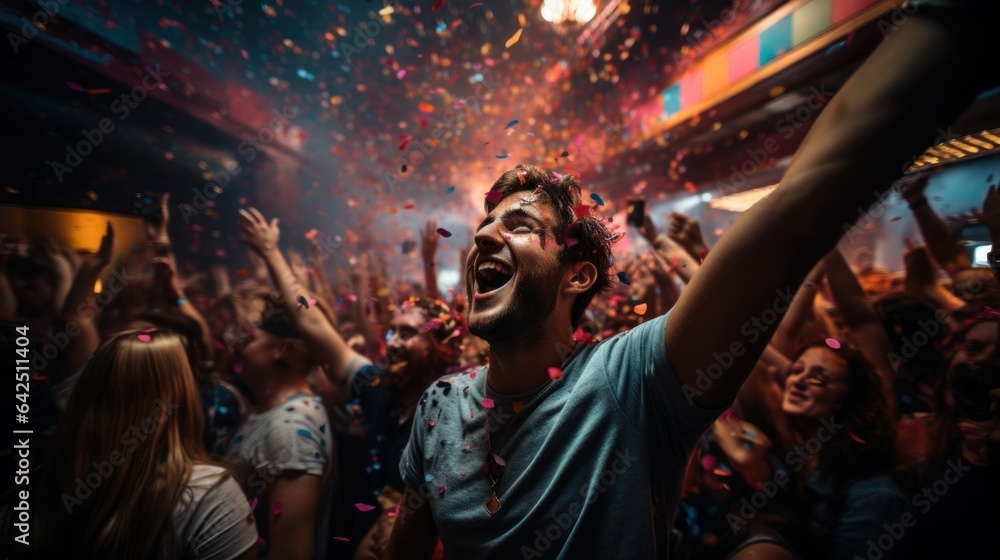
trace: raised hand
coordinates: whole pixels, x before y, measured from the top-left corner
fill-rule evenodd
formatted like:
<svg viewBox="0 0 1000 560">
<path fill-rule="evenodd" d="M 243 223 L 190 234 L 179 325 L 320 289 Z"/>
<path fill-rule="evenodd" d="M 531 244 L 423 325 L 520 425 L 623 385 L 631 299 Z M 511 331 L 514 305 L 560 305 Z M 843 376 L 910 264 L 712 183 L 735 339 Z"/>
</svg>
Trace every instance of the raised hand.
<svg viewBox="0 0 1000 560">
<path fill-rule="evenodd" d="M 906 182 L 901 185 L 901 194 L 906 201 L 912 205 L 917 202 L 925 200 L 925 191 L 931 175 L 930 173 L 922 173 L 911 180 Z"/>
<path fill-rule="evenodd" d="M 144 216 L 144 220 L 148 239 L 159 244 L 170 244 L 168 231 L 169 219 L 169 193 L 163 193 L 158 201 L 159 211 L 159 220 L 151 216 Z"/>
<path fill-rule="evenodd" d="M 266 252 L 277 249 L 280 232 L 278 226 L 279 218 L 273 218 L 269 224 L 261 213 L 256 208 L 239 209 L 240 221 L 240 226 L 243 232 L 242 240 L 257 254 L 263 256 Z"/>
<path fill-rule="evenodd" d="M 644 220 L 642 226 L 637 229 L 644 238 L 652 245 L 655 241 L 658 234 L 655 224 L 648 212 L 644 215 Z"/>
<path fill-rule="evenodd" d="M 438 226 L 437 221 L 430 220 L 426 222 L 421 235 L 421 255 L 425 264 L 434 262 L 439 241 L 439 237 L 437 232 Z"/>
<path fill-rule="evenodd" d="M 670 214 L 670 225 L 667 232 L 668 237 L 674 240 L 679 244 L 694 258 L 700 261 L 703 254 L 707 252 L 709 248 L 704 239 L 703 235 L 699 222 L 690 216 L 680 213 L 675 212 Z"/>
</svg>

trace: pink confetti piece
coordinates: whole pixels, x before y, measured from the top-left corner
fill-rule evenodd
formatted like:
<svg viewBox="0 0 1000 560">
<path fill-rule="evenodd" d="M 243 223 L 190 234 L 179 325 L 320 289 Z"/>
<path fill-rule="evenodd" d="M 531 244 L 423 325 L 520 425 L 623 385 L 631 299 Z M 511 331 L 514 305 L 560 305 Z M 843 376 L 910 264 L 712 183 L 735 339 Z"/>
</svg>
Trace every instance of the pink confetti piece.
<svg viewBox="0 0 1000 560">
<path fill-rule="evenodd" d="M 486 193 L 485 197 L 487 202 L 491 204 L 495 204 L 499 203 L 503 196 L 502 192 L 498 191 L 492 191 Z"/>
<path fill-rule="evenodd" d="M 866 444 L 865 440 L 852 433 L 850 435 L 851 439 L 855 441 L 860 444 Z"/>
<path fill-rule="evenodd" d="M 550 379 L 555 380 L 561 379 L 562 375 L 562 370 L 559 368 L 553 367 L 548 368 L 548 372 Z"/>
<path fill-rule="evenodd" d="M 282 513 L 283 509 L 282 504 L 280 500 L 276 500 L 271 503 L 271 510 L 273 514 L 277 517 Z"/>
<path fill-rule="evenodd" d="M 842 347 L 841 346 L 840 342 L 835 339 L 831 338 L 827 338 L 825 341 L 826 345 L 833 349 L 839 349 Z"/>
<path fill-rule="evenodd" d="M 244 365 L 238 362 L 233 365 L 233 371 L 237 374 L 242 374 L 244 370 Z"/>
<path fill-rule="evenodd" d="M 704 455 L 701 460 L 701 464 L 705 470 L 710 471 L 714 470 L 718 463 L 718 458 L 714 455 Z"/>
<path fill-rule="evenodd" d="M 151 338 L 149 334 L 138 334 L 138 339 L 143 342 L 150 342 Z"/>
<path fill-rule="evenodd" d="M 333 539 L 338 541 L 345 542 L 350 542 L 350 539 L 346 537 L 338 536 L 334 536 Z"/>
<path fill-rule="evenodd" d="M 572 247 L 576 245 L 579 241 L 577 239 L 570 237 L 566 237 L 565 239 L 564 237 L 564 242 L 567 247 Z"/>
<path fill-rule="evenodd" d="M 491 409 L 495 407 L 495 403 L 494 403 L 493 399 L 487 397 L 482 399 L 481 403 L 484 408 Z"/>
<path fill-rule="evenodd" d="M 251 513 L 253 513 L 259 501 L 259 497 L 255 497 L 251 503 L 250 506 Z"/>
<path fill-rule="evenodd" d="M 500 456 L 496 454 L 492 454 L 493 459 L 496 464 L 500 466 L 506 466 L 504 461 Z"/>
<path fill-rule="evenodd" d="M 470 380 L 471 379 L 475 379 L 477 372 L 478 371 L 474 370 L 469 373 Z"/>
<path fill-rule="evenodd" d="M 363 512 L 367 512 L 376 509 L 376 506 L 371 505 L 362 503 L 356 503 L 355 506 L 357 509 Z"/>
<path fill-rule="evenodd" d="M 439 495 L 443 496 L 444 495 L 446 491 L 446 487 L 442 485 L 439 489 Z"/>
<path fill-rule="evenodd" d="M 441 237 L 448 238 L 452 236 L 451 232 L 444 228 L 438 228 L 436 231 Z"/>
</svg>

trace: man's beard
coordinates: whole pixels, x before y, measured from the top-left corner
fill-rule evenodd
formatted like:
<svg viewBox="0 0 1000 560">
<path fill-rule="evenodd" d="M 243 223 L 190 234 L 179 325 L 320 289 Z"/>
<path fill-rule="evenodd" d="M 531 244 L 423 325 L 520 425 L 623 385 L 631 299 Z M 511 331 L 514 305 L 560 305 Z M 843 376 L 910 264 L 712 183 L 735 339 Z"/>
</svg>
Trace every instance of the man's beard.
<svg viewBox="0 0 1000 560">
<path fill-rule="evenodd" d="M 545 330 L 545 322 L 555 309 L 557 297 L 557 288 L 561 274 L 561 266 L 547 272 L 526 267 L 520 270 L 514 280 L 513 292 L 507 302 L 496 302 L 491 305 L 497 306 L 507 303 L 507 307 L 494 314 L 492 308 L 485 313 L 474 310 L 476 302 L 472 301 L 472 312 L 469 316 L 468 323 L 469 331 L 493 345 L 523 347 L 532 347 L 544 340 Z"/>
</svg>

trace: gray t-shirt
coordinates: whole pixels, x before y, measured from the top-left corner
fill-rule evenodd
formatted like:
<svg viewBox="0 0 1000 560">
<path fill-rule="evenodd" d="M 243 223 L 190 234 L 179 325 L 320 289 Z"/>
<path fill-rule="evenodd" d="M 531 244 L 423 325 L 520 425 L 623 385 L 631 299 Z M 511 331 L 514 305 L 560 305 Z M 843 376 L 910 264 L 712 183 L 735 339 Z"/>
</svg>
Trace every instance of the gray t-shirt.
<svg viewBox="0 0 1000 560">
<path fill-rule="evenodd" d="M 704 410 L 688 402 L 668 360 L 664 339 L 665 315 L 598 344 L 586 347 L 564 367 L 561 378 L 537 394 L 503 397 L 487 393 L 485 368 L 438 380 L 424 393 L 417 411 L 410 440 L 399 467 L 413 498 L 399 507 L 413 510 L 428 499 L 448 558 L 507 559 L 518 558 L 638 558 L 665 557 L 670 524 L 678 500 L 689 455 L 698 439 L 722 410 Z M 502 506 L 493 516 L 484 507 L 492 494 L 491 481 L 484 469 L 487 452 L 486 419 L 489 410 L 492 448 L 506 464 L 496 490 Z M 497 451 L 518 402 L 525 402 L 501 448 Z M 494 409 L 484 408 L 485 397 L 492 397 Z"/>
<path fill-rule="evenodd" d="M 258 534 L 251 513 L 250 506 L 237 481 L 220 467 L 211 465 L 199 465 L 194 468 L 189 484 L 189 491 L 175 508 L 174 523 L 179 539 L 174 540 L 165 554 L 166 559 L 230 560 L 239 556 L 257 544 Z"/>
</svg>

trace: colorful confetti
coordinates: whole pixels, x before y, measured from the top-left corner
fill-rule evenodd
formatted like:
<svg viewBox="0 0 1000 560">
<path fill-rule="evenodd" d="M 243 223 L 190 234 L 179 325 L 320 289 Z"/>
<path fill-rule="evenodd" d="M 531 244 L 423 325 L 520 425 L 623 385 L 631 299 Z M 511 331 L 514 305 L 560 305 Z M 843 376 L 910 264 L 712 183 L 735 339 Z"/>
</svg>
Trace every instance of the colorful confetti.
<svg viewBox="0 0 1000 560">
<path fill-rule="evenodd" d="M 355 506 L 357 509 L 363 512 L 367 512 L 376 509 L 376 506 L 371 505 L 362 503 L 356 503 Z"/>
<path fill-rule="evenodd" d="M 517 43 L 521 36 L 523 29 L 519 28 L 506 42 L 506 48 L 510 49 L 509 48 L 516 43 Z"/>
<path fill-rule="evenodd" d="M 451 232 L 444 228 L 437 228 L 436 232 L 442 237 L 445 238 L 449 238 L 453 235 L 452 234 Z"/>
<path fill-rule="evenodd" d="M 548 367 L 548 375 L 551 380 L 557 380 L 562 378 L 562 373 L 563 373 L 561 369 L 556 367 Z"/>
<path fill-rule="evenodd" d="M 637 315 L 644 315 L 646 312 L 648 307 L 646 303 L 640 303 L 634 307 L 634 310 Z"/>
<path fill-rule="evenodd" d="M 840 342 L 833 338 L 827 338 L 825 341 L 826 345 L 831 348 L 836 350 L 841 348 L 841 346 Z"/>
<path fill-rule="evenodd" d="M 603 199 L 597 194 L 593 192 L 590 196 L 591 199 L 595 201 L 598 205 L 602 207 L 606 205 Z"/>
<path fill-rule="evenodd" d="M 494 403 L 493 399 L 487 397 L 482 399 L 481 403 L 484 408 L 491 409 L 495 407 L 495 403 Z"/>
<path fill-rule="evenodd" d="M 511 120 L 511 121 L 507 123 L 507 124 L 504 128 L 505 130 L 510 128 L 518 124 L 520 122 L 517 120 Z"/>
</svg>

